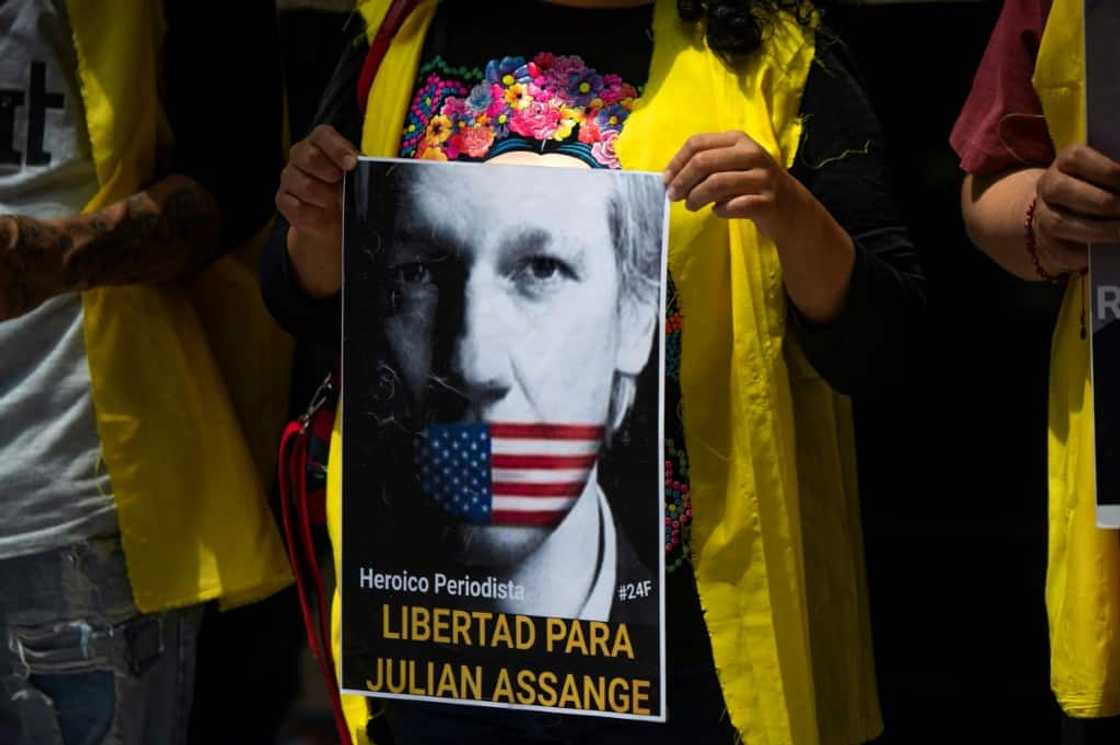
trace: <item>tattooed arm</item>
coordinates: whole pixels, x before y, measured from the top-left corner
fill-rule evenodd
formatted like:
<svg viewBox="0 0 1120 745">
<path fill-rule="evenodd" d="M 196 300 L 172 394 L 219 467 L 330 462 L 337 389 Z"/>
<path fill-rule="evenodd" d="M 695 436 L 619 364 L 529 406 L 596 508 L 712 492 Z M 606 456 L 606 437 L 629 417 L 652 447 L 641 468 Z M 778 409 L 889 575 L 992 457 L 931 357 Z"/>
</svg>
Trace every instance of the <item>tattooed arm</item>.
<svg viewBox="0 0 1120 745">
<path fill-rule="evenodd" d="M 143 191 L 94 213 L 55 220 L 37 220 L 24 216 L 0 215 L 0 322 L 19 317 L 55 295 L 109 285 L 164 282 L 187 276 L 203 268 L 222 253 L 221 227 L 223 218 L 212 195 L 195 181 L 182 175 L 171 175 Z"/>
</svg>

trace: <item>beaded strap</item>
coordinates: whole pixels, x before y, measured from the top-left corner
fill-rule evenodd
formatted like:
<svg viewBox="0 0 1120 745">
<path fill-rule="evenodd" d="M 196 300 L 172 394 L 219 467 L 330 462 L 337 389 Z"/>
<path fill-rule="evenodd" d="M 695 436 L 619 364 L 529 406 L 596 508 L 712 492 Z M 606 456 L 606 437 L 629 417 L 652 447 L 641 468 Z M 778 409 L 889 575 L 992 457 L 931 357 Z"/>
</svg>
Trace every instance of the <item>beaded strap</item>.
<svg viewBox="0 0 1120 745">
<path fill-rule="evenodd" d="M 1060 284 L 1068 278 L 1068 272 L 1057 274 L 1051 273 L 1042 266 L 1038 252 L 1037 240 L 1034 229 L 1034 221 L 1037 204 L 1037 195 L 1031 201 L 1027 208 L 1024 223 L 1025 247 L 1030 256 L 1037 275 L 1043 280 L 1055 284 Z"/>
</svg>

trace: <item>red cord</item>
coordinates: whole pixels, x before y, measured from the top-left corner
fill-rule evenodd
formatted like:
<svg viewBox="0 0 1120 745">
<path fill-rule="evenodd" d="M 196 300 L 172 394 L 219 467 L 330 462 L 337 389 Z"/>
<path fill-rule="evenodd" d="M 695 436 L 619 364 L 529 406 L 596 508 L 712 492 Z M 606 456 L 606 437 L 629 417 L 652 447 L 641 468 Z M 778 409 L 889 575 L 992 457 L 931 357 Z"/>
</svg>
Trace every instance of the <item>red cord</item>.
<svg viewBox="0 0 1120 745">
<path fill-rule="evenodd" d="M 418 0 L 394 0 L 373 40 L 359 76 L 357 94 L 359 110 L 364 114 L 366 110 L 369 94 L 377 73 L 392 40 L 402 24 L 418 3 Z"/>
<path fill-rule="evenodd" d="M 352 745 L 352 740 L 342 707 L 339 683 L 335 672 L 330 625 L 331 621 L 325 588 L 315 554 L 306 486 L 308 433 L 301 422 L 292 422 L 285 429 L 279 451 L 279 483 L 282 519 L 289 559 L 296 582 L 301 611 L 310 647 L 320 667 L 330 700 L 341 745 Z M 319 613 L 319 622 L 317 630 L 308 596 L 308 575 L 310 575 Z M 298 526 L 294 524 L 292 509 L 298 510 Z M 297 526 L 300 540 L 296 540 Z"/>
</svg>

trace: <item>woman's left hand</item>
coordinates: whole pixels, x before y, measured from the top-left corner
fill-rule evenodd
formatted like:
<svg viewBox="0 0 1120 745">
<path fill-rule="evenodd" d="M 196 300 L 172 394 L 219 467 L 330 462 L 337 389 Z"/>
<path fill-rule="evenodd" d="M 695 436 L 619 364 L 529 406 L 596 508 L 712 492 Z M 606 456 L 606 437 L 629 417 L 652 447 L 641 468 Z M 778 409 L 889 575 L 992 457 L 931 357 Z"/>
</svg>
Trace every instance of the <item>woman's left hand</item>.
<svg viewBox="0 0 1120 745">
<path fill-rule="evenodd" d="M 664 174 L 670 201 L 684 200 L 687 209 L 694 211 L 713 203 L 713 211 L 718 217 L 752 219 L 767 237 L 777 242 L 805 207 L 804 197 L 809 195 L 798 182 L 759 145 L 743 131 L 693 135 L 688 139 L 671 161 Z"/>
<path fill-rule="evenodd" d="M 775 243 L 783 269 L 783 280 L 790 298 L 804 316 L 815 322 L 825 322 L 835 317 L 843 307 L 854 262 L 854 243 L 821 202 L 757 143 L 742 131 L 692 135 L 672 160 L 664 174 L 670 201 L 685 200 L 686 208 L 694 212 L 712 203 L 714 215 L 724 218 L 752 219 L 762 234 Z"/>
</svg>

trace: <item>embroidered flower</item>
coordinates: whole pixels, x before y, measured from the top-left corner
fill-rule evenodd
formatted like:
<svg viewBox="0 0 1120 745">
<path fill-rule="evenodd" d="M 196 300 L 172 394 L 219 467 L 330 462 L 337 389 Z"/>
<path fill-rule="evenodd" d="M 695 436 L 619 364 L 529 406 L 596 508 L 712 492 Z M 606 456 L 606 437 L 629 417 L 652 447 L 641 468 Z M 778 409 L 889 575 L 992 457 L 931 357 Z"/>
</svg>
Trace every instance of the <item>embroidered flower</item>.
<svg viewBox="0 0 1120 745">
<path fill-rule="evenodd" d="M 509 107 L 514 110 L 526 109 L 534 100 L 525 84 L 515 83 L 505 89 L 504 94 L 504 98 Z"/>
<path fill-rule="evenodd" d="M 471 127 L 458 134 L 460 149 L 473 158 L 483 158 L 494 142 L 495 136 L 494 129 L 484 123 L 483 125 Z"/>
<path fill-rule="evenodd" d="M 597 113 L 594 120 L 600 130 L 605 130 L 609 129 L 620 130 L 629 114 L 629 110 L 625 106 L 616 103 L 605 106 Z"/>
<path fill-rule="evenodd" d="M 452 130 L 452 124 L 449 118 L 444 115 L 439 115 L 432 118 L 428 124 L 425 141 L 428 146 L 438 145 L 444 142 L 450 137 Z"/>
<path fill-rule="evenodd" d="M 508 136 L 511 113 L 507 110 L 502 110 L 490 118 L 493 130 L 496 138 L 503 138 Z"/>
<path fill-rule="evenodd" d="M 531 82 L 527 84 L 527 91 L 529 95 L 533 100 L 547 103 L 555 101 L 559 104 L 560 103 L 554 94 L 552 90 L 545 87 L 538 86 L 536 83 Z"/>
<path fill-rule="evenodd" d="M 585 64 L 579 56 L 557 56 L 543 51 L 527 62 L 522 57 L 507 57 L 489 62 L 484 71 L 450 67 L 438 57 L 421 68 L 422 75 L 434 70 L 466 78 L 467 84 L 431 72 L 416 93 L 406 119 L 400 152 L 402 156 L 442 160 L 464 157 L 484 159 L 495 143 L 514 134 L 539 143 L 578 140 L 580 154 L 587 162 L 611 168 L 620 167 L 614 144 L 637 98 L 637 91 L 615 74 L 602 75 Z"/>
<path fill-rule="evenodd" d="M 551 139 L 556 132 L 560 122 L 560 112 L 544 103 L 539 101 L 534 101 L 523 109 L 516 111 L 510 122 L 510 129 L 520 135 L 542 141 Z"/>
<path fill-rule="evenodd" d="M 581 123 L 578 137 L 579 141 L 585 144 L 591 144 L 597 142 L 603 137 L 594 115 L 590 118 L 587 118 Z"/>
<path fill-rule="evenodd" d="M 506 87 L 518 82 L 524 83 L 530 81 L 530 76 L 523 57 L 505 57 L 500 60 L 492 60 L 486 65 L 485 79 L 491 83 L 499 84 Z"/>
<path fill-rule="evenodd" d="M 491 86 L 487 85 L 483 83 L 479 83 L 473 87 L 466 101 L 466 105 L 471 109 L 478 112 L 487 112 L 492 102 L 493 97 Z"/>
<path fill-rule="evenodd" d="M 615 144 L 619 133 L 615 130 L 610 130 L 602 134 L 601 139 L 593 144 L 591 148 L 592 156 L 596 161 L 605 166 L 612 169 L 616 169 L 620 168 L 620 163 L 615 152 Z"/>
<path fill-rule="evenodd" d="M 603 78 L 592 69 L 586 68 L 570 71 L 562 95 L 567 102 L 573 105 L 582 107 L 587 105 L 598 96 L 603 87 Z"/>
<path fill-rule="evenodd" d="M 540 52 L 533 58 L 532 63 L 542 72 L 546 71 L 554 65 L 556 58 L 555 54 L 548 52 Z"/>
<path fill-rule="evenodd" d="M 451 97 L 446 100 L 441 107 L 440 112 L 443 116 L 447 117 L 452 120 L 463 117 L 466 113 L 467 109 L 466 101 L 461 98 Z"/>
<path fill-rule="evenodd" d="M 423 160 L 448 161 L 448 158 L 438 146 L 430 146 L 426 143 L 423 143 L 417 152 L 416 157 Z"/>
<path fill-rule="evenodd" d="M 578 74 L 587 69 L 582 59 L 578 56 L 558 56 L 553 59 L 551 66 L 542 70 L 542 75 L 548 86 L 558 91 L 563 90 L 568 84 L 570 75 L 574 73 Z"/>
</svg>

